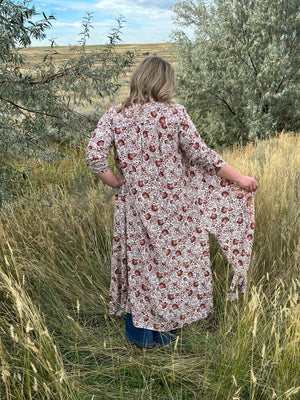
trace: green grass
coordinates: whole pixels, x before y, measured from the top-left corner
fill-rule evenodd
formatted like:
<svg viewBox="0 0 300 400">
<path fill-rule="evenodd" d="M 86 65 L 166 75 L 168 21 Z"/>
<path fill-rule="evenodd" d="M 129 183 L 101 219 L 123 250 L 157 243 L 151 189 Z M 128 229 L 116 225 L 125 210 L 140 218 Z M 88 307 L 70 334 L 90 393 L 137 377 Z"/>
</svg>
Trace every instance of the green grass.
<svg viewBox="0 0 300 400">
<path fill-rule="evenodd" d="M 212 241 L 212 259 L 215 312 L 205 320 L 192 324 L 180 331 L 176 343 L 164 348 L 143 351 L 125 342 L 124 317 L 108 316 L 108 295 L 110 275 L 110 259 L 113 222 L 113 190 L 103 185 L 85 166 L 82 149 L 67 149 L 68 157 L 51 165 L 31 163 L 32 172 L 27 190 L 14 204 L 2 210 L 0 225 L 0 358 L 1 364 L 0 399 L 10 400 L 51 399 L 55 400 L 112 399 L 240 400 L 298 399 L 300 389 L 299 347 L 300 331 L 299 278 L 299 137 L 288 133 L 267 141 L 224 152 L 223 157 L 242 172 L 257 177 L 260 186 L 256 195 L 256 234 L 251 269 L 252 280 L 247 293 L 232 304 L 225 301 L 230 271 L 221 253 Z"/>
</svg>

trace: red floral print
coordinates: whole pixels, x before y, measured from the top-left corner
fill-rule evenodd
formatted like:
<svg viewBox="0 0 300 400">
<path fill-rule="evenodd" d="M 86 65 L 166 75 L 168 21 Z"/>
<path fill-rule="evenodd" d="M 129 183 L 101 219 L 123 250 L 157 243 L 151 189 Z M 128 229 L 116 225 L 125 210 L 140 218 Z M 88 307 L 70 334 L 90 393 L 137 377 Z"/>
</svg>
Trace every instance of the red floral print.
<svg viewBox="0 0 300 400">
<path fill-rule="evenodd" d="M 209 251 L 209 232 L 215 236 L 234 271 L 228 297 L 234 299 L 237 291 L 245 292 L 254 234 L 254 215 L 253 194 L 247 193 L 234 184 L 217 177 L 216 171 L 226 163 L 217 153 L 206 146 L 183 106 L 177 104 L 170 106 L 157 102 L 127 108 L 126 118 L 117 106 L 111 107 L 101 118 L 86 149 L 86 158 L 89 168 L 97 174 L 108 170 L 107 154 L 114 145 L 116 165 L 125 178 L 123 185 L 118 189 L 115 199 L 114 232 L 112 259 L 110 297 L 110 313 L 119 315 L 126 312 L 131 313 L 135 327 L 164 331 L 181 327 L 207 316 L 213 309 L 212 284 Z"/>
</svg>

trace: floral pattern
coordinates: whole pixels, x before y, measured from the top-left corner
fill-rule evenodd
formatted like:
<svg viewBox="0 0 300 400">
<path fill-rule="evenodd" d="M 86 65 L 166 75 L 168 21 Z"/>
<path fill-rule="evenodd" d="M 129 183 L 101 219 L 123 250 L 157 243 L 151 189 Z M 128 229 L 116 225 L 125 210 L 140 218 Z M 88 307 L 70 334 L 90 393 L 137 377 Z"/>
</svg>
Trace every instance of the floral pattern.
<svg viewBox="0 0 300 400">
<path fill-rule="evenodd" d="M 178 104 L 169 106 L 158 102 L 152 102 L 144 105 L 128 106 L 125 117 L 119 106 L 111 107 L 101 118 L 89 142 L 86 152 L 86 158 L 89 168 L 96 173 L 108 171 L 107 154 L 114 145 L 116 165 L 125 178 L 123 185 L 118 189 L 115 199 L 114 233 L 111 269 L 110 312 L 119 315 L 126 312 L 131 313 L 135 327 L 163 331 L 178 328 L 205 317 L 213 310 L 213 293 L 209 251 L 209 231 L 216 237 L 234 271 L 228 297 L 234 299 L 237 291 L 244 292 L 247 284 L 247 272 L 249 267 L 254 233 L 254 209 L 253 194 L 244 191 L 231 182 L 217 177 L 216 171 L 226 163 L 217 153 L 205 145 L 184 107 Z"/>
</svg>

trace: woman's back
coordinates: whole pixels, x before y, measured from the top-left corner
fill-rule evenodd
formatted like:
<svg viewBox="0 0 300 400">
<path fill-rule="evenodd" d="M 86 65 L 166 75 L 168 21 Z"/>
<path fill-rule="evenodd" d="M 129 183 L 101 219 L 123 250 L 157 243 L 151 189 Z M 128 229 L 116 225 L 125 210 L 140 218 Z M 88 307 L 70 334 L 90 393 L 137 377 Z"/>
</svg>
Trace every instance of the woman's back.
<svg viewBox="0 0 300 400">
<path fill-rule="evenodd" d="M 212 311 L 213 304 L 209 249 L 209 232 L 215 235 L 235 271 L 229 292 L 244 291 L 246 287 L 246 273 L 249 266 L 253 237 L 253 196 L 242 191 L 235 185 L 218 177 L 221 171 L 231 171 L 220 176 L 242 176 L 247 185 L 257 184 L 253 178 L 244 177 L 228 166 L 218 154 L 207 147 L 198 134 L 194 125 L 183 106 L 171 103 L 174 86 L 172 67 L 161 59 L 151 58 L 146 60 L 136 69 L 131 84 L 131 96 L 120 106 L 111 107 L 101 118 L 87 148 L 86 155 L 87 164 L 105 182 L 118 189 L 115 200 L 114 230 L 110 295 L 110 312 L 114 314 L 131 313 L 134 327 L 160 331 L 166 331 L 183 326 L 204 317 Z M 108 151 L 114 146 L 115 161 L 120 173 L 117 178 L 110 169 L 107 160 Z M 148 78 L 151 71 L 153 79 Z"/>
<path fill-rule="evenodd" d="M 161 103 L 155 102 L 154 103 L 142 105 L 138 105 L 126 109 L 126 118 L 121 111 L 113 116 L 113 124 L 115 136 L 116 161 L 122 172 L 126 180 L 133 185 L 146 181 L 153 187 L 165 186 L 168 190 L 175 190 L 185 181 L 183 153 L 180 150 L 180 137 L 182 129 L 181 123 L 183 122 L 183 107 L 177 105 L 171 106 L 165 105 Z M 136 190 L 140 190 L 137 186 Z"/>
<path fill-rule="evenodd" d="M 222 159 L 205 145 L 198 134 L 184 107 L 178 104 L 168 105 L 156 102 L 126 107 L 125 117 L 118 106 L 112 107 L 108 112 L 106 117 L 110 121 L 117 165 L 127 181 L 134 182 L 138 180 L 146 180 L 153 186 L 160 186 L 165 185 L 167 189 L 176 191 L 176 187 L 186 186 L 188 180 L 192 180 L 195 174 L 191 170 L 195 162 L 199 162 L 208 169 L 220 167 L 224 164 Z"/>
</svg>

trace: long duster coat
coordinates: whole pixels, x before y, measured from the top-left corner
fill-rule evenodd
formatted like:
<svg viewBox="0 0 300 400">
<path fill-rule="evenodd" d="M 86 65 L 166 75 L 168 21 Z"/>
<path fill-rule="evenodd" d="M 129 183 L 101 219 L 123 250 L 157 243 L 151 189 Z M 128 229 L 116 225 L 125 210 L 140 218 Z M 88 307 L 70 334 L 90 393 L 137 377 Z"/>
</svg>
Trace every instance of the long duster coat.
<svg viewBox="0 0 300 400">
<path fill-rule="evenodd" d="M 216 172 L 226 163 L 219 155 L 205 145 L 184 107 L 178 104 L 168 105 L 158 102 L 127 107 L 125 117 L 119 106 L 111 107 L 100 119 L 86 149 L 86 158 L 89 168 L 96 173 L 102 173 L 108 170 L 107 154 L 114 145 L 115 163 L 125 178 L 115 197 L 114 229 L 111 268 L 110 313 L 119 315 L 126 312 L 131 313 L 134 325 L 141 328 L 163 331 L 181 327 L 207 316 L 213 310 L 213 294 L 209 250 L 209 232 L 215 236 L 233 268 L 234 273 L 228 296 L 233 300 L 237 293 L 245 291 L 253 241 L 254 227 L 253 195 L 242 190 L 229 181 L 217 177 Z"/>
</svg>

